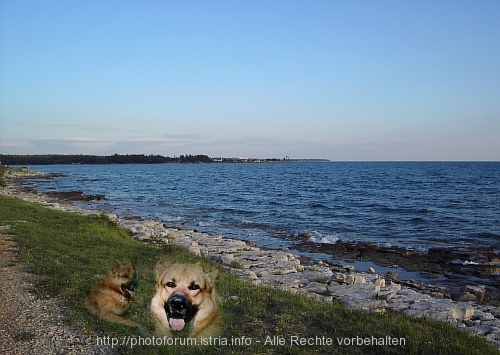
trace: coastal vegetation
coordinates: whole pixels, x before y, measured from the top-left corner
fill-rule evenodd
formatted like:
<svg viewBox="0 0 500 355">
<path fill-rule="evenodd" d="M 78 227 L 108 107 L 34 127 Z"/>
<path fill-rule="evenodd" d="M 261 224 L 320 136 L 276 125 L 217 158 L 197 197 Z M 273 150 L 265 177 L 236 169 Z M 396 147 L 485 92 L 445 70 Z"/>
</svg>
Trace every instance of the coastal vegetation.
<svg viewBox="0 0 500 355">
<path fill-rule="evenodd" d="M 0 196 L 0 225 L 17 243 L 20 256 L 37 278 L 36 292 L 39 298 L 60 297 L 69 305 L 67 312 L 71 322 L 88 333 L 101 332 L 113 339 L 153 337 L 155 325 L 149 310 L 150 301 L 154 291 L 154 266 L 163 255 L 173 255 L 181 262 L 194 262 L 197 258 L 165 240 L 155 240 L 154 246 L 137 242 L 123 229 L 103 215 L 85 215 L 54 210 L 13 198 Z M 395 313 L 377 314 L 348 310 L 336 304 L 328 304 L 288 292 L 254 285 L 220 269 L 216 285 L 225 319 L 224 333 L 209 346 L 194 347 L 186 346 L 138 346 L 134 348 L 119 346 L 119 353 L 150 354 L 162 353 L 175 354 L 251 354 L 255 353 L 302 354 L 498 354 L 497 350 L 484 339 L 469 334 L 445 323 L 413 318 Z M 106 274 L 110 256 L 124 262 L 136 256 L 139 281 L 134 298 L 135 302 L 128 314 L 129 318 L 143 326 L 131 328 L 98 320 L 84 311 L 83 300 L 97 281 Z M 393 344 L 387 344 L 392 338 Z"/>
<path fill-rule="evenodd" d="M 6 183 L 5 184 L 4 176 L 6 172 L 6 167 L 0 164 L 0 188 L 3 187 L 5 187 Z"/>
<path fill-rule="evenodd" d="M 142 154 L 124 155 L 115 154 L 107 156 L 85 155 L 71 155 L 48 154 L 44 155 L 0 155 L 0 163 L 6 165 L 44 165 L 67 164 L 155 164 L 178 163 L 213 163 L 224 162 L 228 163 L 243 162 L 275 162 L 280 160 L 275 158 L 257 159 L 233 158 L 212 158 L 206 155 L 181 155 L 178 157 L 166 157 L 159 155 L 146 155 Z"/>
</svg>

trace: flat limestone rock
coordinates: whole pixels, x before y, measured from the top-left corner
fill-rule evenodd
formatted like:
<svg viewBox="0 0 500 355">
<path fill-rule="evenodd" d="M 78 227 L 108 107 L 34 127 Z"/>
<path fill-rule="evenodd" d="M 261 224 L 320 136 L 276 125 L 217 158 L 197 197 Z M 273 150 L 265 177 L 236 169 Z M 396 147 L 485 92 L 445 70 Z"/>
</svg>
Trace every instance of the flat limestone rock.
<svg viewBox="0 0 500 355">
<path fill-rule="evenodd" d="M 460 321 L 467 320 L 471 319 L 471 318 L 474 314 L 474 308 L 470 307 L 452 307 L 448 312 L 449 315 L 456 319 Z"/>
<path fill-rule="evenodd" d="M 344 307 L 352 309 L 373 310 L 385 310 L 387 307 L 387 302 L 384 300 L 361 299 L 349 297 L 345 297 L 341 299 L 341 303 Z"/>
</svg>

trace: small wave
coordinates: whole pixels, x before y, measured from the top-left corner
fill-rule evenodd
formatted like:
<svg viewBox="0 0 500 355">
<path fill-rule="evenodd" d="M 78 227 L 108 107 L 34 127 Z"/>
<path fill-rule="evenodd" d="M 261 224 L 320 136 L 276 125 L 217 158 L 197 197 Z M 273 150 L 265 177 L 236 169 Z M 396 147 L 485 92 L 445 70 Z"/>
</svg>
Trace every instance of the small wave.
<svg viewBox="0 0 500 355">
<path fill-rule="evenodd" d="M 242 227 L 246 229 L 248 228 L 258 230 L 265 230 L 263 231 L 269 230 L 269 227 L 266 225 L 258 222 L 250 221 L 252 220 L 243 219 L 240 223 L 244 226 Z"/>
<path fill-rule="evenodd" d="M 498 240 L 500 237 L 500 235 L 494 233 L 488 232 L 482 232 L 480 233 L 476 233 L 471 235 L 472 238 L 477 239 L 487 239 Z"/>
<path fill-rule="evenodd" d="M 153 218 L 158 220 L 162 222 L 171 223 L 177 223 L 181 221 L 182 221 L 182 217 L 178 216 L 174 216 L 161 213 L 154 213 L 153 216 Z"/>
<path fill-rule="evenodd" d="M 424 255 L 428 254 L 429 248 L 430 247 L 424 247 L 420 246 L 416 248 L 417 252 L 420 254 Z"/>
<path fill-rule="evenodd" d="M 388 242 L 380 242 L 376 244 L 378 245 L 377 246 L 381 248 L 390 248 L 392 247 L 392 243 Z"/>
<path fill-rule="evenodd" d="M 459 265 L 465 265 L 463 266 L 470 265 L 480 265 L 479 263 L 472 261 L 466 260 L 464 261 L 462 260 L 457 259 L 452 261 L 452 264 Z"/>
<path fill-rule="evenodd" d="M 225 207 L 222 211 L 224 214 L 235 215 L 251 216 L 255 216 L 257 214 L 255 211 L 240 209 L 233 208 L 227 207 L 226 209 Z"/>
<path fill-rule="evenodd" d="M 339 234 L 329 235 L 324 235 L 318 232 L 314 231 L 310 233 L 309 241 L 320 244 L 334 244 L 340 239 L 338 235 Z"/>
<path fill-rule="evenodd" d="M 406 247 L 406 250 L 411 252 L 412 251 L 416 251 L 418 254 L 423 255 L 427 255 L 429 250 L 429 247 L 425 247 L 421 246 L 413 247 L 409 246 L 411 247 Z M 388 243 L 390 248 L 391 244 L 389 243 Z M 378 244 L 379 246 L 381 245 L 379 244 Z"/>
<path fill-rule="evenodd" d="M 211 227 L 216 226 L 216 223 L 208 221 L 197 221 L 196 224 L 197 226 L 202 227 Z"/>
<path fill-rule="evenodd" d="M 328 207 L 321 203 L 314 203 L 309 206 L 313 209 L 328 209 Z"/>
<path fill-rule="evenodd" d="M 415 224 L 419 224 L 426 223 L 426 220 L 424 218 L 416 217 L 414 219 L 413 217 L 410 221 Z"/>
</svg>

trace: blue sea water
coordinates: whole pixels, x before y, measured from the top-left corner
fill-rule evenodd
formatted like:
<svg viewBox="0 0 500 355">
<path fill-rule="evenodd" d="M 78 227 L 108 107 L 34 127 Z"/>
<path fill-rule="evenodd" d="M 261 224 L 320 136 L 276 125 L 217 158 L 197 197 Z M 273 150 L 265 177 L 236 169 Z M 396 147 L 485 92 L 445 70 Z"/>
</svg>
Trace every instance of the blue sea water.
<svg viewBox="0 0 500 355">
<path fill-rule="evenodd" d="M 80 190 L 87 194 L 104 194 L 107 200 L 90 202 L 90 206 L 119 214 L 129 213 L 146 218 L 153 218 L 170 225 L 180 224 L 199 230 L 252 241 L 262 246 L 275 247 L 289 247 L 292 243 L 290 234 L 310 233 L 314 242 L 331 243 L 337 240 L 376 242 L 381 245 L 395 245 L 425 250 L 430 247 L 444 246 L 463 247 L 492 246 L 500 250 L 500 162 L 292 162 L 285 163 L 122 165 L 58 165 L 29 167 L 34 170 L 65 174 L 65 176 L 47 180 L 37 180 L 32 183 L 39 192 Z"/>
</svg>

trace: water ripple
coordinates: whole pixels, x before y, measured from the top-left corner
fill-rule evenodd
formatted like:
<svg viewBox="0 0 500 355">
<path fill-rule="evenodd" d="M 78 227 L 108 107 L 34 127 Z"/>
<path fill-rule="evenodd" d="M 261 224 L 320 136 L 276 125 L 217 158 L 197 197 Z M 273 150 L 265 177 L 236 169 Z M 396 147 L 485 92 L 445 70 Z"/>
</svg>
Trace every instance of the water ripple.
<svg viewBox="0 0 500 355">
<path fill-rule="evenodd" d="M 58 190 L 65 191 L 80 190 L 87 194 L 102 194 L 107 196 L 107 201 L 92 202 L 92 206 L 121 213 L 128 209 L 133 213 L 147 218 L 153 217 L 168 223 L 183 223 L 201 230 L 229 235 L 244 239 L 252 239 L 282 246 L 282 240 L 275 237 L 314 230 L 316 241 L 332 236 L 346 240 L 367 241 L 419 248 L 448 245 L 463 245 L 464 241 L 477 245 L 494 245 L 500 249 L 500 163 L 368 163 L 292 163 L 274 164 L 130 165 L 101 165 L 33 166 L 31 169 L 61 173 L 66 176 L 49 180 L 39 180 L 33 183 L 41 191 Z"/>
</svg>

